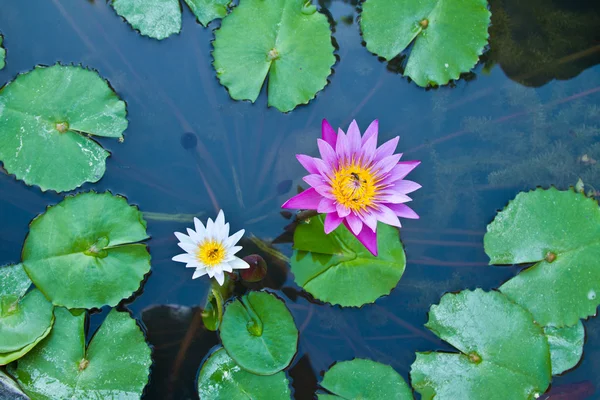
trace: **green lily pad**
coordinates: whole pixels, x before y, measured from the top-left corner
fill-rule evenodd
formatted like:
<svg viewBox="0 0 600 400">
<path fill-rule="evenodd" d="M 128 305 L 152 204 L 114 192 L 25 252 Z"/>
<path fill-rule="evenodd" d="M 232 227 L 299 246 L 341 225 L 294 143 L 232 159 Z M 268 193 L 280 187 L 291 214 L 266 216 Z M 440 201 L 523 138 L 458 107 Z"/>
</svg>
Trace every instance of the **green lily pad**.
<svg viewBox="0 0 600 400">
<path fill-rule="evenodd" d="M 283 112 L 292 111 L 298 104 L 306 104 L 321 90 L 327 85 L 327 79 L 335 62 L 330 26 L 325 15 L 318 12 L 314 6 L 304 0 L 241 0 L 228 17 L 223 20 L 220 28 L 215 32 L 214 49 L 214 66 L 221 84 L 227 88 L 231 97 L 237 100 L 256 100 L 268 74 L 268 104 Z"/>
<path fill-rule="evenodd" d="M 291 393 L 288 380 L 284 372 L 280 372 L 267 376 L 256 375 L 241 369 L 222 347 L 216 351 L 205 361 L 199 374 L 198 383 L 198 391 L 201 399 L 222 400 L 291 400 Z"/>
<path fill-rule="evenodd" d="M 35 218 L 30 225 L 30 231 L 25 241 L 22 254 L 22 262 L 29 276 L 38 288 L 56 305 L 72 308 L 99 308 L 105 305 L 113 306 L 134 293 L 150 269 L 150 256 L 145 245 L 137 242 L 147 239 L 146 224 L 141 213 L 136 207 L 128 205 L 125 198 L 107 193 L 89 192 L 67 197 L 60 203 L 47 209 L 45 213 Z"/>
<path fill-rule="evenodd" d="M 343 306 L 360 306 L 373 302 L 380 297 L 389 294 L 398 283 L 404 272 L 406 264 L 405 254 L 396 228 L 380 223 L 377 228 L 378 256 L 373 256 L 343 224 L 328 235 L 324 233 L 323 216 L 312 217 L 309 223 L 298 225 L 294 235 L 294 252 L 291 262 L 291 267 L 297 284 L 313 295 L 318 300 Z"/>
<path fill-rule="evenodd" d="M 297 350 L 298 332 L 291 314 L 283 302 L 272 294 L 265 292 L 250 292 L 250 293 L 228 304 L 225 309 L 220 329 L 220 335 L 222 343 L 227 352 L 239 366 L 251 373 L 261 375 L 272 375 L 286 368 L 292 360 Z"/>
<path fill-rule="evenodd" d="M 544 331 L 548 339 L 551 353 L 552 375 L 558 375 L 575 367 L 579 362 L 583 354 L 583 349 L 585 337 L 585 330 L 581 320 L 576 325 L 559 328 L 551 326 L 544 327 Z"/>
<path fill-rule="evenodd" d="M 6 170 L 29 185 L 38 185 L 42 191 L 50 189 L 58 192 L 72 190 L 87 182 L 97 182 L 105 173 L 105 160 L 110 154 L 91 138 L 92 135 L 122 139 L 122 134 L 128 125 L 125 104 L 96 72 L 76 66 L 55 65 L 50 67 L 40 67 L 19 76 L 0 90 L 0 158 Z"/>
<path fill-rule="evenodd" d="M 0 268 L 0 339 L 0 365 L 5 365 L 21 357 L 28 352 L 50 332 L 54 319 L 52 305 L 39 290 L 35 289 L 30 292 L 26 293 L 31 283 L 20 264 Z"/>
<path fill-rule="evenodd" d="M 491 15 L 488 9 L 487 0 L 368 0 L 363 3 L 363 9 L 360 22 L 367 49 L 387 60 L 393 59 L 413 43 L 404 73 L 421 86 L 434 85 L 445 85 L 452 79 L 458 79 L 461 73 L 470 71 L 476 64 L 488 41 L 488 29 Z"/>
<path fill-rule="evenodd" d="M 544 326 L 551 325 L 559 327 L 575 325 L 579 319 L 595 315 L 600 299 L 600 210 L 596 201 L 572 190 L 564 191 L 552 188 L 520 193 L 500 212 L 488 227 L 484 240 L 484 246 L 492 264 L 515 264 L 537 262 L 534 266 L 523 271 L 500 287 L 501 291 L 514 301 L 531 311 L 538 323 Z"/>
<path fill-rule="evenodd" d="M 8 371 L 13 375 L 27 395 L 36 400 L 69 399 L 139 399 L 147 383 L 151 361 L 151 352 L 137 323 L 127 312 L 119 312 L 113 309 L 93 337 L 86 349 L 85 312 L 71 312 L 63 308 L 55 308 L 56 321 L 53 330 L 47 338 L 18 362 L 17 366 Z"/>
<path fill-rule="evenodd" d="M 318 400 L 336 399 L 391 400 L 413 400 L 412 391 L 401 376 L 390 366 L 365 359 L 355 359 L 350 361 L 338 362 L 326 372 L 321 383 L 322 387 L 335 395 L 335 396 L 323 393 L 318 393 Z"/>
<path fill-rule="evenodd" d="M 0 70 L 2 70 L 5 66 L 5 58 L 6 52 L 4 48 L 2 46 L 3 41 L 3 37 L 4 36 L 0 35 Z"/>
<path fill-rule="evenodd" d="M 164 39 L 174 34 L 180 33 L 182 25 L 182 14 L 179 0 L 112 0 L 112 6 L 119 16 L 123 17 L 130 25 L 142 35 L 159 40 Z M 230 0 L 185 0 L 185 2 L 195 15 L 198 21 L 205 26 L 214 19 L 219 18 L 223 18 L 227 13 Z"/>
<path fill-rule="evenodd" d="M 531 314 L 499 292 L 477 290 L 444 295 L 439 304 L 431 307 L 428 321 L 425 326 L 439 337 L 458 349 L 462 353 L 417 353 L 416 359 L 411 368 L 411 378 L 414 389 L 421 394 L 423 400 L 450 400 L 463 399 L 476 400 L 535 399 L 548 388 L 551 377 L 550 351 L 547 339 L 539 325 L 535 324 Z"/>
</svg>

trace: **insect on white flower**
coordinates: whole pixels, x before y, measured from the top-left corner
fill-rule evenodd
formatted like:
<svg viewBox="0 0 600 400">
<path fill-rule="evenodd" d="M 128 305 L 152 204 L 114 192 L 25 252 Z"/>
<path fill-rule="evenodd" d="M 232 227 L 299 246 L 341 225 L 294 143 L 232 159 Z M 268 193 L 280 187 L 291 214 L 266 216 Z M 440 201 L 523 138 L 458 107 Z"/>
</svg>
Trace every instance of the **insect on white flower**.
<svg viewBox="0 0 600 400">
<path fill-rule="evenodd" d="M 173 232 L 179 241 L 178 245 L 186 252 L 173 257 L 173 261 L 185 263 L 187 268 L 196 268 L 192 280 L 207 274 L 211 278 L 215 278 L 219 284 L 223 285 L 225 279 L 224 272 L 230 272 L 234 269 L 245 269 L 251 267 L 245 261 L 235 256 L 242 248 L 242 246 L 235 246 L 244 234 L 245 230 L 240 230 L 229 237 L 229 223 L 225 223 L 224 212 L 220 210 L 215 221 L 209 218 L 205 227 L 198 218 L 194 218 L 195 230 L 187 228 L 188 235 L 178 232 Z"/>
</svg>

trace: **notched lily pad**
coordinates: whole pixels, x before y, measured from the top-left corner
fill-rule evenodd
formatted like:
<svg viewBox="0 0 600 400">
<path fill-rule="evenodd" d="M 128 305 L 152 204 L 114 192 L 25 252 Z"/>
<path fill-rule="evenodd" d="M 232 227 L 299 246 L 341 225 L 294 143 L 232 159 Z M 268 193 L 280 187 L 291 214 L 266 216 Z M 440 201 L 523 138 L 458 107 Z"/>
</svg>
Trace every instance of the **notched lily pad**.
<svg viewBox="0 0 600 400">
<path fill-rule="evenodd" d="M 214 66 L 220 83 L 226 87 L 233 99 L 255 101 L 268 74 L 268 104 L 283 112 L 292 111 L 298 104 L 306 104 L 321 90 L 327 85 L 327 79 L 335 62 L 330 26 L 325 15 L 316 12 L 316 8 L 304 0 L 241 0 L 228 17 L 223 20 L 220 28 L 216 30 L 213 45 Z"/>
<path fill-rule="evenodd" d="M 33 399 L 110 399 L 139 400 L 147 383 L 151 361 L 151 352 L 136 321 L 126 312 L 111 311 L 86 348 L 85 312 L 71 312 L 58 306 L 55 310 L 56 321 L 53 329 L 49 336 L 32 351 L 24 357 L 9 371 L 17 380 L 23 390 Z"/>
<path fill-rule="evenodd" d="M 241 298 L 233 301 L 226 306 L 220 329 L 220 336 L 224 347 L 237 364 L 249 372 L 260 375 L 272 375 L 286 368 L 292 360 L 297 350 L 298 332 L 291 314 L 283 302 L 272 294 L 265 292 L 251 292 Z"/>
<path fill-rule="evenodd" d="M 150 270 L 150 256 L 145 245 L 139 242 L 148 238 L 146 231 L 146 223 L 137 207 L 129 206 L 125 198 L 107 193 L 89 192 L 67 197 L 57 205 L 49 207 L 45 213 L 35 218 L 30 225 L 30 231 L 25 241 L 22 254 L 22 262 L 27 273 L 38 288 L 56 305 L 72 308 L 99 308 L 105 305 L 115 306 L 121 300 L 128 297 L 138 289 L 144 277 Z"/>
<path fill-rule="evenodd" d="M 554 188 L 519 193 L 496 217 L 488 226 L 484 241 L 485 250 L 490 258 L 490 264 L 506 264 L 537 263 L 503 284 L 499 289 L 510 298 L 532 312 L 537 322 L 544 326 L 551 325 L 558 327 L 574 325 L 582 318 L 595 315 L 600 300 L 600 210 L 596 201 L 572 190 L 560 191 Z"/>
<path fill-rule="evenodd" d="M 28 352 L 50 333 L 54 319 L 52 305 L 39 290 L 35 289 L 28 293 L 27 292 L 31 282 L 20 264 L 0 267 L 0 365 L 5 365 L 21 357 Z"/>
<path fill-rule="evenodd" d="M 319 400 L 337 399 L 390 400 L 413 400 L 412 391 L 402 377 L 390 366 L 365 359 L 356 359 L 349 361 L 338 362 L 325 373 L 321 386 L 333 394 L 317 393 Z"/>
<path fill-rule="evenodd" d="M 212 21 L 219 18 L 224 18 L 227 14 L 229 5 L 232 0 L 185 0 L 185 2 L 194 14 L 199 22 L 204 26 L 206 26 Z"/>
<path fill-rule="evenodd" d="M 361 28 L 368 50 L 388 60 L 397 56 L 412 43 L 412 48 L 408 57 L 404 73 L 420 86 L 437 85 L 444 85 L 453 79 L 458 79 L 461 73 L 470 71 L 476 64 L 488 41 L 488 29 L 491 15 L 488 9 L 487 0 L 368 0 L 363 3 L 363 10 L 361 16 Z"/>
<path fill-rule="evenodd" d="M 528 311 L 511 301 L 500 292 L 477 290 L 444 295 L 439 304 L 431 307 L 428 321 L 425 326 L 442 339 L 458 349 L 461 353 L 445 353 L 439 352 L 417 353 L 416 359 L 411 368 L 411 378 L 414 389 L 421 394 L 423 400 L 448 400 L 465 399 L 476 400 L 535 399 L 548 388 L 551 377 L 550 352 L 547 338 Z"/>
<path fill-rule="evenodd" d="M 222 400 L 291 400 L 291 393 L 288 380 L 284 372 L 280 372 L 267 376 L 255 375 L 243 369 L 221 348 L 214 352 L 204 363 L 198 377 L 198 391 L 201 399 Z"/>
<path fill-rule="evenodd" d="M 291 267 L 297 284 L 313 295 L 318 300 L 343 306 L 360 306 L 373 302 L 380 297 L 389 294 L 398 283 L 404 272 L 406 264 L 405 254 L 396 228 L 380 223 L 377 228 L 377 236 L 379 255 L 375 257 L 342 225 L 328 235 L 324 233 L 323 216 L 317 216 L 310 219 L 309 223 L 299 225 L 294 232 L 294 252 L 291 262 Z"/>
<path fill-rule="evenodd" d="M 3 37 L 4 36 L 0 35 L 0 70 L 2 70 L 5 66 L 5 59 L 6 51 L 2 45 L 3 43 Z"/>
<path fill-rule="evenodd" d="M 54 65 L 50 67 L 40 67 L 19 76 L 0 90 L 0 158 L 6 170 L 29 185 L 37 185 L 42 190 L 68 191 L 76 188 L 87 182 L 96 182 L 104 175 L 106 158 L 110 154 L 90 137 L 97 136 L 123 139 L 122 134 L 127 127 L 126 106 L 103 79 L 94 71 L 75 66 Z"/>
<path fill-rule="evenodd" d="M 544 327 L 544 331 L 548 339 L 551 353 L 552 371 L 552 375 L 558 375 L 575 367 L 579 362 L 583 354 L 583 349 L 585 338 L 585 330 L 581 320 L 577 324 L 569 327 L 558 328 L 551 326 Z"/>
</svg>

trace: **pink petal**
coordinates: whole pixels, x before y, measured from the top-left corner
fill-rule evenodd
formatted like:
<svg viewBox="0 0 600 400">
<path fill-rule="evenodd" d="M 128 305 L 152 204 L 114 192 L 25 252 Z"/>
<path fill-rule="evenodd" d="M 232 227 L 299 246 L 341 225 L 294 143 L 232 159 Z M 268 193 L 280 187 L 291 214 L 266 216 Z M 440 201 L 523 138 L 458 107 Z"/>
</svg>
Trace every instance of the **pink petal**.
<svg viewBox="0 0 600 400">
<path fill-rule="evenodd" d="M 392 187 L 392 190 L 407 194 L 415 191 L 423 187 L 419 184 L 415 182 L 408 180 L 402 180 L 395 182 Z"/>
<path fill-rule="evenodd" d="M 311 209 L 316 210 L 322 197 L 314 188 L 309 188 L 285 202 L 282 206 L 282 208 L 293 209 Z"/>
<path fill-rule="evenodd" d="M 323 160 L 319 159 L 314 159 L 314 161 L 319 173 L 325 177 L 331 179 L 333 175 L 333 169 L 331 165 L 324 162 Z"/>
<path fill-rule="evenodd" d="M 336 142 L 337 138 L 335 131 L 326 119 L 322 119 L 322 139 L 327 142 L 330 146 L 335 147 Z"/>
<path fill-rule="evenodd" d="M 342 204 L 338 203 L 336 205 L 337 212 L 340 217 L 343 218 L 349 215 L 350 213 L 350 209 Z"/>
<path fill-rule="evenodd" d="M 362 229 L 359 235 L 355 235 L 360 242 L 375 256 L 379 255 L 378 254 L 377 243 L 377 237 L 376 232 L 374 232 L 369 229 Z M 347 228 L 351 231 L 346 222 L 344 222 Z"/>
<path fill-rule="evenodd" d="M 405 177 L 415 168 L 422 162 L 420 161 L 404 161 L 398 163 L 391 172 L 388 178 L 392 176 L 394 177 L 393 181 L 399 180 Z"/>
<path fill-rule="evenodd" d="M 373 137 L 375 138 L 375 142 L 377 141 L 378 133 L 378 129 L 379 125 L 378 124 L 378 120 L 373 120 L 365 132 L 362 138 L 362 143 L 363 147 L 364 145 L 367 141 L 368 140 Z"/>
<path fill-rule="evenodd" d="M 313 174 L 302 177 L 304 178 L 302 179 L 312 187 L 317 187 L 325 184 L 325 182 L 320 174 Z"/>
<path fill-rule="evenodd" d="M 393 191 L 384 191 L 378 195 L 378 201 L 385 203 L 390 203 L 397 204 L 404 203 L 412 201 L 410 197 L 402 193 Z"/>
<path fill-rule="evenodd" d="M 309 173 L 314 174 L 318 173 L 319 172 L 315 163 L 314 158 L 306 155 L 301 154 L 297 154 L 296 157 L 297 159 L 300 163 Z"/>
<path fill-rule="evenodd" d="M 365 142 L 363 142 L 360 155 L 363 163 L 366 164 L 370 164 L 374 158 L 376 150 L 377 140 L 376 134 L 370 138 Z"/>
<path fill-rule="evenodd" d="M 397 165 L 401 155 L 399 154 L 395 154 L 386 157 L 376 162 L 373 168 L 376 175 L 380 177 L 384 174 L 390 172 Z"/>
<path fill-rule="evenodd" d="M 377 220 L 376 216 L 373 212 L 369 211 L 367 211 L 361 215 L 362 220 L 364 224 L 368 226 L 373 232 L 375 232 L 377 227 Z"/>
<path fill-rule="evenodd" d="M 361 220 L 357 215 L 352 212 L 346 217 L 346 221 L 351 231 L 355 236 L 359 234 L 363 227 L 363 224 Z"/>
<path fill-rule="evenodd" d="M 334 168 L 336 168 L 338 164 L 338 161 L 336 153 L 332 146 L 325 141 L 321 139 L 317 139 L 318 147 L 323 161 Z"/>
<path fill-rule="evenodd" d="M 350 158 L 350 149 L 347 136 L 342 132 L 341 131 L 338 135 L 337 139 L 336 148 L 336 152 L 339 158 L 343 160 L 349 160 Z"/>
<path fill-rule="evenodd" d="M 326 234 L 328 234 L 335 230 L 340 224 L 343 220 L 344 219 L 340 217 L 335 213 L 330 213 L 326 215 L 324 223 L 324 230 Z"/>
<path fill-rule="evenodd" d="M 361 138 L 360 131 L 357 124 L 355 120 L 353 120 L 350 125 L 348 131 L 347 135 L 348 139 L 350 153 L 350 157 L 360 151 L 361 143 Z"/>
<path fill-rule="evenodd" d="M 419 217 L 416 212 L 404 204 L 386 204 L 386 206 L 390 208 L 397 216 L 409 219 L 419 219 Z"/>
<path fill-rule="evenodd" d="M 380 204 L 376 213 L 377 219 L 384 223 L 392 226 L 401 227 L 400 221 L 395 213 L 388 207 L 386 205 Z"/>
<path fill-rule="evenodd" d="M 336 212 L 336 204 L 335 200 L 327 198 L 323 198 L 320 202 L 318 207 L 317 210 L 318 213 L 329 213 Z"/>
<path fill-rule="evenodd" d="M 322 185 L 314 188 L 320 195 L 326 198 L 333 199 L 335 199 L 335 197 L 332 193 L 331 191 L 331 187 L 328 185 Z"/>
<path fill-rule="evenodd" d="M 381 160 L 386 157 L 391 156 L 395 152 L 399 140 L 398 136 L 381 145 L 376 151 L 374 161 L 377 162 Z"/>
</svg>

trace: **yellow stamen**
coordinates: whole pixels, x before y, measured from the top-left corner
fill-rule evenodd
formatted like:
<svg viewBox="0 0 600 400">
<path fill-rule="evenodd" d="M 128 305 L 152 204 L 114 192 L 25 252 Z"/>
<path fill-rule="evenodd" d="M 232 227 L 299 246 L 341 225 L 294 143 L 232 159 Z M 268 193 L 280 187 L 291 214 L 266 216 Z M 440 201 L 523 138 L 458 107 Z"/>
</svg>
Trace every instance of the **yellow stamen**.
<svg viewBox="0 0 600 400">
<path fill-rule="evenodd" d="M 197 253 L 197 257 L 198 261 L 205 265 L 206 267 L 210 268 L 215 266 L 219 264 L 224 260 L 225 256 L 225 248 L 222 243 L 222 242 L 214 240 L 207 240 L 199 244 Z"/>
<path fill-rule="evenodd" d="M 364 210 L 368 207 L 373 206 L 379 190 L 378 183 L 370 167 L 365 167 L 359 162 L 353 160 L 350 164 L 342 165 L 335 171 L 332 183 L 332 192 L 338 202 L 354 211 L 359 211 Z"/>
</svg>

